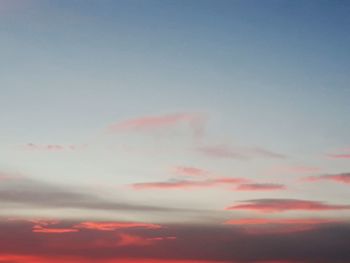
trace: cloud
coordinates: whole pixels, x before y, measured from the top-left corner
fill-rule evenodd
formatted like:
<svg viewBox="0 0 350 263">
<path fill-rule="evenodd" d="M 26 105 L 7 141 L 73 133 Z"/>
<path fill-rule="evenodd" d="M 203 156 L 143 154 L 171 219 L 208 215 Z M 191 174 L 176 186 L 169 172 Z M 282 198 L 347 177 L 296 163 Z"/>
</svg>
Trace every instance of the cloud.
<svg viewBox="0 0 350 263">
<path fill-rule="evenodd" d="M 39 144 L 29 143 L 24 146 L 24 149 L 28 150 L 39 151 L 57 152 L 68 151 L 73 151 L 85 149 L 87 146 L 87 144 L 79 145 L 68 145 L 50 144 Z"/>
<path fill-rule="evenodd" d="M 307 225 L 311 224 L 313 225 L 334 223 L 341 222 L 338 220 L 331 219 L 317 218 L 243 218 L 239 219 L 234 219 L 226 221 L 225 224 L 232 225 L 266 225 L 270 224 L 287 225 L 303 225 L 307 224 Z"/>
<path fill-rule="evenodd" d="M 329 154 L 328 157 L 334 159 L 350 159 L 350 154 Z"/>
<path fill-rule="evenodd" d="M 70 208 L 88 210 L 122 211 L 149 212 L 186 212 L 186 210 L 173 208 L 152 206 L 147 205 L 130 203 L 126 201 L 115 201 L 95 195 L 86 191 L 68 187 L 63 187 L 45 182 L 35 180 L 23 177 L 14 179 L 2 181 L 0 185 L 0 204 L 8 206 L 7 207 L 32 209 L 39 208 Z"/>
<path fill-rule="evenodd" d="M 350 184 L 350 173 L 340 173 L 338 174 L 323 175 L 315 176 L 311 176 L 303 178 L 304 181 L 312 182 L 328 180 L 328 181 L 332 181 L 346 184 Z"/>
<path fill-rule="evenodd" d="M 145 223 L 129 222 L 98 222 L 88 221 L 86 222 L 82 222 L 79 224 L 74 226 L 74 228 L 83 229 L 97 230 L 104 231 L 114 231 L 120 229 L 137 228 L 152 229 L 156 229 L 161 228 L 161 226 L 156 224 Z"/>
<path fill-rule="evenodd" d="M 316 167 L 308 166 L 278 166 L 271 168 L 268 172 L 268 173 L 279 174 L 301 174 L 316 173 L 320 171 L 320 168 Z"/>
<path fill-rule="evenodd" d="M 202 146 L 197 148 L 197 151 L 209 157 L 221 158 L 238 159 L 243 159 L 264 158 L 283 159 L 287 157 L 282 154 L 277 153 L 261 148 L 255 147 L 251 148 L 247 147 L 233 147 L 226 145 L 215 145 L 213 146 Z"/>
<path fill-rule="evenodd" d="M 130 228 L 120 229 L 115 231 L 81 231 L 55 235 L 32 232 L 33 223 L 26 221 L 0 221 L 0 230 L 2 237 L 0 241 L 0 261 L 21 263 L 26 262 L 46 263 L 50 262 L 59 263 L 67 262 L 90 263 L 102 262 L 107 263 L 176 263 L 229 263 L 282 263 L 321 263 L 350 262 L 350 256 L 348 248 L 350 241 L 350 225 L 346 223 L 333 222 L 316 224 L 314 228 L 298 232 L 262 232 L 258 235 L 253 234 L 246 229 L 256 229 L 256 226 L 247 224 L 245 229 L 233 224 L 229 225 L 190 225 L 186 224 L 176 225 L 170 224 L 158 229 Z M 71 228 L 80 222 L 61 221 L 56 228 Z M 290 219 L 289 223 L 303 225 L 302 219 Z M 281 221 L 281 229 L 290 226 Z M 305 220 L 306 224 L 313 223 L 313 219 Z M 267 226 L 259 222 L 263 228 Z"/>
<path fill-rule="evenodd" d="M 181 123 L 188 124 L 193 131 L 195 135 L 201 135 L 203 132 L 205 120 L 206 119 L 204 115 L 199 113 L 177 113 L 175 114 L 162 115 L 154 116 L 146 116 L 134 119 L 127 120 L 110 125 L 107 129 L 108 132 L 113 133 L 117 133 L 127 131 L 145 131 L 169 127 L 174 127 Z"/>
<path fill-rule="evenodd" d="M 285 185 L 281 184 L 263 183 L 253 183 L 251 184 L 242 184 L 237 186 L 236 189 L 236 190 L 241 191 L 269 191 L 280 190 L 284 190 L 288 188 Z"/>
<path fill-rule="evenodd" d="M 205 176 L 206 176 L 210 174 L 208 171 L 198 168 L 185 166 L 177 166 L 179 167 L 175 167 L 175 173 L 181 175 L 193 177 L 192 176 L 196 177 Z"/>
<path fill-rule="evenodd" d="M 339 210 L 346 210 L 350 209 L 350 205 L 339 205 L 329 204 L 322 202 L 305 200 L 293 199 L 258 199 L 254 200 L 250 200 L 242 201 L 237 204 L 226 208 L 226 210 L 248 210 L 266 213 L 280 212 L 291 211 L 316 211 Z"/>
<path fill-rule="evenodd" d="M 224 222 L 224 224 L 229 225 L 237 226 L 242 228 L 250 234 L 255 234 L 278 233 L 293 233 L 303 231 L 308 231 L 316 228 L 322 225 L 341 223 L 343 221 L 333 219 L 321 218 L 242 218 L 240 219 L 234 219 Z"/>
<path fill-rule="evenodd" d="M 223 177 L 219 178 L 202 180 L 173 180 L 162 182 L 155 182 L 139 183 L 131 184 L 132 188 L 139 190 L 148 189 L 184 189 L 203 188 L 207 188 L 219 186 L 232 185 L 243 183 L 249 181 L 243 178 L 238 178 Z"/>
<path fill-rule="evenodd" d="M 67 228 L 45 228 L 40 226 L 36 226 L 33 228 L 33 232 L 40 233 L 58 234 L 67 233 L 77 232 L 78 231 L 77 229 Z"/>
</svg>

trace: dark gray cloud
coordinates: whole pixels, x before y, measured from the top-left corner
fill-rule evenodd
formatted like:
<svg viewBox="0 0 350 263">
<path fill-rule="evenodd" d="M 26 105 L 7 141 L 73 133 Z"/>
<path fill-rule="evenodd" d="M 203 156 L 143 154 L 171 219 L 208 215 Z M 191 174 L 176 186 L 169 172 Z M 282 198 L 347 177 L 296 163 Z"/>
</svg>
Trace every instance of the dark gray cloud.
<svg viewBox="0 0 350 263">
<path fill-rule="evenodd" d="M 2 236 L 0 243 L 0 254 L 11 254 L 32 255 L 50 257 L 64 257 L 75 256 L 83 260 L 94 260 L 99 263 L 109 259 L 133 258 L 137 259 L 148 258 L 159 259 L 164 262 L 175 259 L 180 260 L 202 260 L 247 263 L 257 262 L 314 263 L 350 263 L 350 224 L 342 223 L 327 224 L 303 231 L 285 233 L 281 232 L 266 234 L 252 234 L 248 231 L 234 226 L 178 225 L 167 225 L 157 229 L 135 228 L 112 231 L 103 231 L 91 229 L 82 229 L 77 232 L 58 234 L 36 233 L 32 231 L 33 223 L 21 221 L 2 221 L 0 225 L 0 232 Z M 80 222 L 60 222 L 55 225 L 47 227 L 62 228 L 69 228 Z M 126 246 L 121 244 L 123 237 L 128 237 L 131 242 Z M 151 242 L 140 245 L 140 241 L 150 240 Z"/>
<path fill-rule="evenodd" d="M 69 187 L 65 187 L 27 178 L 20 177 L 3 180 L 0 185 L 0 203 L 8 207 L 43 208 L 70 208 L 94 210 L 129 211 L 169 212 L 174 211 L 180 212 L 186 210 L 141 204 L 136 204 L 125 201 L 117 201 L 109 200 L 83 190 L 76 189 Z"/>
</svg>

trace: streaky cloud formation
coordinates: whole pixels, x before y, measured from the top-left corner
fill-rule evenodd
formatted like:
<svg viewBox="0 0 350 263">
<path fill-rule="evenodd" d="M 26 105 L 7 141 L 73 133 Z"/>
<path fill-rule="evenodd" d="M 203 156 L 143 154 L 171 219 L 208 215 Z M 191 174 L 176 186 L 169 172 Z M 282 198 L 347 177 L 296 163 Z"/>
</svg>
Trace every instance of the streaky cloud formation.
<svg viewBox="0 0 350 263">
<path fill-rule="evenodd" d="M 237 186 L 235 190 L 242 191 L 269 191 L 282 190 L 286 190 L 287 188 L 286 186 L 282 184 L 264 183 L 254 183 L 250 184 L 241 184 Z"/>
<path fill-rule="evenodd" d="M 322 181 L 326 180 L 327 181 L 332 181 L 345 184 L 350 184 L 350 173 L 341 173 L 337 174 L 322 175 L 316 176 L 311 176 L 303 178 L 304 181 L 313 182 Z"/>
<path fill-rule="evenodd" d="M 224 224 L 229 225 L 237 226 L 243 228 L 247 233 L 252 234 L 280 233 L 294 233 L 304 231 L 308 231 L 316 228 L 322 225 L 331 224 L 335 224 L 342 223 L 342 220 L 323 218 L 242 218 L 238 219 L 234 219 L 224 222 Z"/>
<path fill-rule="evenodd" d="M 228 186 L 246 182 L 249 180 L 242 178 L 221 177 L 221 178 L 210 179 L 202 180 L 196 180 L 198 181 L 192 180 L 171 180 L 163 182 L 156 182 L 136 183 L 131 185 L 131 187 L 138 190 L 149 189 L 186 189 L 203 188 L 207 188 L 219 186 Z"/>
<path fill-rule="evenodd" d="M 305 200 L 295 199 L 256 199 L 254 200 L 249 200 L 241 201 L 237 204 L 232 206 L 227 207 L 226 210 L 247 210 L 266 213 L 282 212 L 291 211 L 316 211 L 339 210 L 350 210 L 350 205 L 341 205 L 329 204 L 322 202 Z"/>
<path fill-rule="evenodd" d="M 238 159 L 245 159 L 264 158 L 281 159 L 285 159 L 287 156 L 267 150 L 262 148 L 256 147 L 248 148 L 250 147 L 233 147 L 228 145 L 220 144 L 221 145 L 207 146 L 201 146 L 197 148 L 197 151 L 209 157 L 219 158 Z"/>
<path fill-rule="evenodd" d="M 325 224 L 342 222 L 341 220 L 322 218 L 241 218 L 239 219 L 232 219 L 225 222 L 225 224 L 232 225 L 266 225 L 270 224 L 287 225 L 312 225 Z"/>
<path fill-rule="evenodd" d="M 94 211 L 130 211 L 141 212 L 139 211 L 166 212 L 176 211 L 179 212 L 186 212 L 186 210 L 166 207 L 136 204 L 125 201 L 115 201 L 87 192 L 82 189 L 70 188 L 52 184 L 24 177 L 20 177 L 18 178 L 13 178 L 10 180 L 3 180 L 0 186 L 0 204 L 5 204 L 9 207 L 24 207 L 34 209 L 53 208 L 72 209 L 70 208 Z"/>
</svg>

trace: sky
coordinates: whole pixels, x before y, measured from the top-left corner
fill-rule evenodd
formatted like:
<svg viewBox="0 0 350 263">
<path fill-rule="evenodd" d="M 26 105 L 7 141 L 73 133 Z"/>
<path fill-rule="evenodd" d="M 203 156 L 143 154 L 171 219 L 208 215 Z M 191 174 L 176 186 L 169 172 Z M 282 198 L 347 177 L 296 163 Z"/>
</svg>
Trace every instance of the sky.
<svg viewBox="0 0 350 263">
<path fill-rule="evenodd" d="M 343 0 L 326 1 L 254 0 L 0 0 L 0 262 L 25 263 L 37 262 L 126 263 L 350 263 L 350 124 L 348 120 L 350 115 L 350 52 L 350 2 Z"/>
</svg>

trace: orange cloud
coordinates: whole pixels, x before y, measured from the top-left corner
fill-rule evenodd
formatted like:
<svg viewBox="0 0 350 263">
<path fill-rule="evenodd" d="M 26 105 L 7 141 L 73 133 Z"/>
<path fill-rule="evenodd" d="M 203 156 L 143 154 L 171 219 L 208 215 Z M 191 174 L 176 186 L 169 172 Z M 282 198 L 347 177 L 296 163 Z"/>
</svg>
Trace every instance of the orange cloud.
<svg viewBox="0 0 350 263">
<path fill-rule="evenodd" d="M 288 188 L 286 186 L 281 184 L 263 183 L 254 183 L 252 184 L 242 184 L 236 187 L 236 190 L 241 191 L 269 191 L 280 190 L 284 190 Z"/>
<path fill-rule="evenodd" d="M 133 228 L 155 229 L 157 229 L 161 228 L 161 226 L 156 224 L 145 223 L 127 222 L 97 222 L 89 221 L 87 222 L 83 222 L 79 224 L 74 226 L 74 228 L 83 229 L 87 229 L 105 231 L 113 231 L 118 229 Z"/>
<path fill-rule="evenodd" d="M 293 199 L 259 199 L 255 200 L 240 201 L 240 203 L 226 208 L 226 210 L 248 210 L 266 213 L 278 212 L 293 211 L 316 211 L 339 210 L 345 210 L 350 209 L 350 205 L 339 205 L 327 204 L 323 202 L 303 200 Z"/>
<path fill-rule="evenodd" d="M 54 234 L 67 233 L 76 232 L 80 231 L 78 229 L 68 228 L 46 228 L 39 226 L 34 226 L 32 231 L 38 233 L 49 233 Z"/>
</svg>

